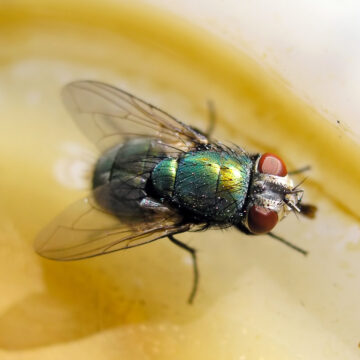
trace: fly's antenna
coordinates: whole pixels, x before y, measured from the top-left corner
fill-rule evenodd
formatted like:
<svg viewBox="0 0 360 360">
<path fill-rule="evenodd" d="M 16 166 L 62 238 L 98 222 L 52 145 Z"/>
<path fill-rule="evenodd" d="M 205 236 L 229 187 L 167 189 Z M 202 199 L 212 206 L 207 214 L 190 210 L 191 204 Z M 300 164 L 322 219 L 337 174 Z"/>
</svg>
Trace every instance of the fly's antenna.
<svg viewBox="0 0 360 360">
<path fill-rule="evenodd" d="M 279 241 L 289 247 L 305 256 L 309 255 L 308 254 L 308 251 L 305 250 L 289 242 L 283 238 L 274 234 L 275 233 L 270 232 L 266 234 L 268 235 L 274 239 Z"/>
</svg>

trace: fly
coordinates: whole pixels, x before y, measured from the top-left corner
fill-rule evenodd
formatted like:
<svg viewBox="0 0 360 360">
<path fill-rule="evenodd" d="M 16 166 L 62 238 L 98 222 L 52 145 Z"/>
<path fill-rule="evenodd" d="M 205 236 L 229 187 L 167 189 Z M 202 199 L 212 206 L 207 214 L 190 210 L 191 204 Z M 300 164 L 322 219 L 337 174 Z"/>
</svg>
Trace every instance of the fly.
<svg viewBox="0 0 360 360">
<path fill-rule="evenodd" d="M 97 146 L 101 153 L 92 174 L 92 192 L 85 198 L 73 204 L 44 229 L 36 239 L 35 247 L 38 253 L 47 258 L 57 260 L 77 260 L 105 254 L 145 244 L 165 237 L 191 254 L 193 262 L 194 279 L 189 301 L 193 302 L 197 289 L 199 274 L 195 249 L 177 239 L 175 235 L 188 231 L 197 231 L 209 228 L 224 228 L 234 226 L 243 233 L 250 235 L 267 234 L 305 255 L 306 251 L 290 243 L 272 232 L 276 224 L 292 211 L 313 218 L 317 208 L 302 203 L 303 190 L 294 184 L 282 159 L 273 153 L 250 154 L 238 146 L 227 146 L 220 142 L 213 140 L 206 134 L 181 122 L 164 111 L 124 91 L 103 83 L 92 81 L 77 81 L 67 85 L 62 93 L 65 106 L 82 132 Z"/>
</svg>

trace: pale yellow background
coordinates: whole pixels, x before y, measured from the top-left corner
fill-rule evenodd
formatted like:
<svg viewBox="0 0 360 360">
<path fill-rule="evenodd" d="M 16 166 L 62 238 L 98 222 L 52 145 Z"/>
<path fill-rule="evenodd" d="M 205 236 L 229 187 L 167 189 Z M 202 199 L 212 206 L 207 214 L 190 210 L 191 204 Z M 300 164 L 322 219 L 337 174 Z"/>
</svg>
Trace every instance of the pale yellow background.
<svg viewBox="0 0 360 360">
<path fill-rule="evenodd" d="M 359 297 L 360 180 L 359 149 L 342 129 L 331 124 L 294 95 L 276 76 L 242 54 L 189 24 L 145 6 L 128 7 L 121 3 L 89 2 L 83 3 L 51 2 L 35 3 L 15 1 L 1 4 L 3 13 L 0 32 L 0 145 L 1 155 L 0 200 L 0 359 L 255 359 L 355 359 L 359 357 L 360 326 Z M 273 151 L 282 156 L 291 170 L 309 164 L 313 167 L 305 184 L 305 200 L 316 204 L 320 208 L 317 219 L 312 221 L 291 216 L 277 227 L 277 233 L 310 251 L 310 255 L 305 258 L 266 237 L 248 237 L 234 230 L 181 235 L 181 239 L 198 249 L 201 280 L 199 292 L 193 307 L 185 303 L 191 287 L 191 264 L 187 255 L 164 239 L 147 246 L 79 262 L 59 263 L 42 259 L 33 252 L 32 244 L 37 232 L 69 204 L 87 193 L 86 173 L 97 155 L 95 148 L 79 132 L 61 104 L 59 93 L 63 84 L 76 79 L 96 79 L 117 85 L 165 109 L 187 123 L 204 128 L 207 120 L 206 100 L 213 99 L 218 113 L 216 136 L 236 143 L 252 151 Z"/>
</svg>

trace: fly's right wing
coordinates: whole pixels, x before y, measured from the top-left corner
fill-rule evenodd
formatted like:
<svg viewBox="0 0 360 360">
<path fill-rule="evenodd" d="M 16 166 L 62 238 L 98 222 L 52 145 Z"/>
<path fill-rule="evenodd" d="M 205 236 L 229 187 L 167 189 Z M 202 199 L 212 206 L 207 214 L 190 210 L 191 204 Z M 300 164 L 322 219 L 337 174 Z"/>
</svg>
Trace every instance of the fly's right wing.
<svg viewBox="0 0 360 360">
<path fill-rule="evenodd" d="M 101 82 L 93 81 L 76 81 L 65 86 L 62 93 L 64 104 L 83 133 L 102 151 L 120 143 L 132 137 L 149 137 L 157 139 L 163 144 L 167 144 L 172 148 L 176 144 L 177 151 L 188 151 L 199 145 L 208 143 L 207 137 L 201 134 L 191 127 L 183 123 L 164 111 L 146 102 L 127 92 Z"/>
<path fill-rule="evenodd" d="M 124 91 L 103 83 L 92 81 L 77 81 L 66 86 L 63 91 L 63 97 L 65 105 L 71 114 L 74 120 L 86 136 L 102 151 L 119 144 L 123 143 L 130 138 L 139 138 L 144 137 L 154 139 L 160 147 L 164 147 L 166 154 L 175 156 L 181 152 L 186 152 L 197 147 L 208 143 L 208 139 L 203 135 L 192 128 L 182 123 L 170 115 L 154 106 Z M 38 253 L 45 257 L 58 260 L 75 260 L 99 255 L 144 244 L 169 235 L 186 231 L 190 229 L 190 225 L 182 223 L 182 217 L 174 210 L 168 209 L 163 213 L 158 213 L 154 210 L 146 211 L 141 219 L 136 217 L 114 216 L 99 205 L 103 199 L 102 195 L 103 186 L 111 186 L 111 184 L 105 184 L 94 189 L 92 195 L 75 203 L 66 210 L 41 232 L 35 242 L 35 247 Z M 103 193 L 113 196 L 105 201 L 121 202 L 122 207 L 126 208 L 126 198 L 134 196 L 130 190 L 128 194 L 121 194 L 122 197 L 115 196 L 113 191 L 104 191 Z M 131 158 L 124 158 L 124 162 L 129 161 L 129 165 L 133 162 Z M 152 162 L 156 159 L 150 158 L 143 159 Z"/>
</svg>

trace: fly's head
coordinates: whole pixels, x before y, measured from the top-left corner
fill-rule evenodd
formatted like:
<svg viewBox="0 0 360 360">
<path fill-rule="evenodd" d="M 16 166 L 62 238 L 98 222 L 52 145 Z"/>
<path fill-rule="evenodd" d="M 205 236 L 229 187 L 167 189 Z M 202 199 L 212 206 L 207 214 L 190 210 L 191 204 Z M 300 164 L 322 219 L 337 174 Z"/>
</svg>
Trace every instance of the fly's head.
<svg viewBox="0 0 360 360">
<path fill-rule="evenodd" d="M 291 212 L 299 213 L 308 217 L 313 217 L 316 209 L 314 206 L 310 205 L 301 204 L 304 191 L 298 188 L 299 185 L 294 186 L 293 180 L 289 177 L 286 167 L 282 159 L 273 154 L 265 153 L 255 160 L 252 180 L 249 188 L 247 206 L 242 221 L 241 226 L 246 228 L 251 234 L 263 234 L 268 233 L 274 228 L 276 224 Z"/>
</svg>

